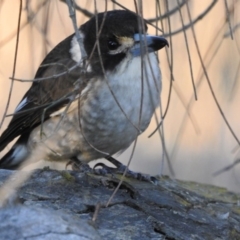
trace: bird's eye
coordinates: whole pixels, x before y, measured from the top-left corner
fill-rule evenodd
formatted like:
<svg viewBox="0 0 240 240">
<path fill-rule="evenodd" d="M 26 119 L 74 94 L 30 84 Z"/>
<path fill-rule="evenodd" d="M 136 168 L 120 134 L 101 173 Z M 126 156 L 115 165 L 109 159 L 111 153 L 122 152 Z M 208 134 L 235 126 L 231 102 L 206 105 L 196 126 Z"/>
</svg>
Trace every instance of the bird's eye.
<svg viewBox="0 0 240 240">
<path fill-rule="evenodd" d="M 115 50 L 119 47 L 119 43 L 115 40 L 114 39 L 110 39 L 109 41 L 108 39 L 108 46 L 109 50 Z"/>
</svg>

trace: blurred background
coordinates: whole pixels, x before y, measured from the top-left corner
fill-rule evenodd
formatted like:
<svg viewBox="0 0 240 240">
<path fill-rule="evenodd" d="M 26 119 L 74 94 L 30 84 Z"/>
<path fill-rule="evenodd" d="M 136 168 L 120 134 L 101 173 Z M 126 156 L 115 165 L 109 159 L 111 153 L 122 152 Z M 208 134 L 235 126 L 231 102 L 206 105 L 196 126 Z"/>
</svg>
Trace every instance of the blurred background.
<svg viewBox="0 0 240 240">
<path fill-rule="evenodd" d="M 161 96 L 162 110 L 164 114 L 170 97 L 169 107 L 161 129 L 167 154 L 164 154 L 162 142 L 158 132 L 149 138 L 150 134 L 156 129 L 157 124 L 154 117 L 148 129 L 139 137 L 130 168 L 135 171 L 140 171 L 145 173 L 169 175 L 177 179 L 189 180 L 226 187 L 230 190 L 240 192 L 240 164 L 236 164 L 233 168 L 216 176 L 212 174 L 232 164 L 240 158 L 239 142 L 240 136 L 240 7 L 240 1 L 234 0 L 219 1 L 215 0 L 204 0 L 200 1 L 182 0 L 160 1 L 156 0 L 140 1 L 121 0 L 117 1 L 93 0 L 78 0 L 76 4 L 76 9 L 77 22 L 79 26 L 89 19 L 88 15 L 106 10 L 125 8 L 136 12 L 136 5 L 144 17 L 155 26 L 162 29 L 162 33 L 152 26 L 149 26 L 149 34 L 165 35 L 170 44 L 170 48 L 159 51 L 159 56 L 163 79 L 163 87 Z M 15 77 L 19 79 L 33 79 L 36 71 L 46 54 L 59 42 L 74 32 L 72 21 L 69 16 L 68 6 L 64 1 L 56 0 L 23 0 L 23 6 L 21 10 L 21 18 Z M 7 113 L 11 114 L 26 91 L 30 87 L 30 83 L 14 81 L 12 91 L 10 95 L 11 76 L 12 76 L 19 14 L 19 1 L 11 0 L 0 0 L 0 116 L 5 119 L 0 130 L 0 134 L 7 127 L 10 117 L 4 118 L 4 113 L 9 96 L 10 96 L 10 104 Z M 126 151 L 116 158 L 126 164 L 132 152 L 132 146 Z M 230 131 L 220 112 L 209 86 L 208 81 L 209 80 L 219 105 L 232 130 Z M 194 28 L 196 39 L 205 68 L 205 74 L 197 50 L 192 31 Z M 160 109 L 156 109 L 156 114 L 160 120 Z M 174 172 L 169 171 L 169 163 L 172 167 Z M 197 100 L 194 95 L 194 86 L 196 90 Z M 0 154 L 0 158 L 10 147 Z M 53 165 L 50 167 L 65 168 Z M 46 161 L 44 165 L 50 165 Z"/>
</svg>

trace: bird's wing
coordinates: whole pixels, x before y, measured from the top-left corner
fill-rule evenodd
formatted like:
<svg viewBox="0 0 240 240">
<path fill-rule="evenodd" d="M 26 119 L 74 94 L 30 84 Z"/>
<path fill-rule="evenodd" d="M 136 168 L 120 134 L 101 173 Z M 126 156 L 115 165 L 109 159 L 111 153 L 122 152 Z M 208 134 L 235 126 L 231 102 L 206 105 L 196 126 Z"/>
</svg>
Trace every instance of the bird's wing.
<svg viewBox="0 0 240 240">
<path fill-rule="evenodd" d="M 31 131 L 32 129 L 41 124 L 42 120 L 44 121 L 48 119 L 52 113 L 58 110 L 69 103 L 72 99 L 71 98 L 76 87 L 74 83 L 77 81 L 81 83 L 78 94 L 84 87 L 84 81 L 80 80 L 81 70 L 79 66 L 70 72 L 66 73 L 66 70 L 76 65 L 76 62 L 72 59 L 72 55 L 69 51 L 71 47 L 71 43 L 73 35 L 72 35 L 57 45 L 46 57 L 42 63 L 36 74 L 35 79 L 42 78 L 49 78 L 44 80 L 34 80 L 31 87 L 26 93 L 14 112 L 14 115 L 7 129 L 3 133 L 0 138 L 0 151 L 4 149 L 8 143 L 18 136 Z M 45 108 L 46 112 L 43 114 Z"/>
</svg>

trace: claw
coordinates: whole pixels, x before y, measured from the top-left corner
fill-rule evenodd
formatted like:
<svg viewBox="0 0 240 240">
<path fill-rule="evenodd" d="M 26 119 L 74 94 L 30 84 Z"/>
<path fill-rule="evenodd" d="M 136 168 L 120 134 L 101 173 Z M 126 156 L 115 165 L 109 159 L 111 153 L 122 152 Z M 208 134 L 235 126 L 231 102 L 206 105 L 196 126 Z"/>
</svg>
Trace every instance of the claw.
<svg viewBox="0 0 240 240">
<path fill-rule="evenodd" d="M 127 167 L 111 156 L 108 156 L 104 158 L 106 159 L 114 165 L 117 167 L 115 168 L 109 167 L 102 163 L 99 163 L 94 166 L 95 169 L 97 166 L 101 166 L 105 174 L 108 173 L 115 174 L 113 173 L 123 174 L 125 171 Z M 157 185 L 158 181 L 159 180 L 155 177 L 150 175 L 137 172 L 132 171 L 128 169 L 127 168 L 126 175 L 124 176 L 144 181 L 145 181 L 153 183 L 155 185 Z"/>
<path fill-rule="evenodd" d="M 117 168 L 113 168 L 108 166 L 103 163 L 98 163 L 94 165 L 93 169 L 94 173 L 99 174 L 97 175 L 101 175 L 112 174 L 116 172 Z M 97 168 L 97 167 L 101 167 L 102 168 Z"/>
<path fill-rule="evenodd" d="M 73 171 L 87 172 L 91 171 L 91 169 L 87 163 L 80 162 L 76 157 L 72 157 L 66 164 L 65 168 L 66 170 L 69 165 L 70 165 Z"/>
</svg>

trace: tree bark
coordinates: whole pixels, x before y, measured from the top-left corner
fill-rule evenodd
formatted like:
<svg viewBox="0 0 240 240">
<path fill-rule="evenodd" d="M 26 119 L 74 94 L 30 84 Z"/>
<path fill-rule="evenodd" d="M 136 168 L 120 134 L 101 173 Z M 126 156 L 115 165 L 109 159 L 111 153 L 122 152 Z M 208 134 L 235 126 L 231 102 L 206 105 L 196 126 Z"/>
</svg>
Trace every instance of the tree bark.
<svg viewBox="0 0 240 240">
<path fill-rule="evenodd" d="M 160 177 L 158 185 L 133 179 L 126 178 L 117 193 L 108 207 L 104 207 L 119 182 L 120 176 L 99 176 L 89 173 L 81 173 L 73 171 L 60 171 L 45 169 L 33 172 L 30 177 L 16 192 L 14 199 L 0 209 L 0 239 L 42 239 L 104 239 L 108 240 L 143 239 L 169 239 L 174 240 L 205 239 L 240 239 L 240 208 L 239 203 L 240 195 L 226 190 L 227 189 L 197 183 L 174 180 L 167 177 Z M 5 182 L 16 171 L 0 170 L 0 183 L 3 187 Z M 27 174 L 23 170 L 20 174 Z M 13 177 L 11 181 L 18 180 Z"/>
</svg>

